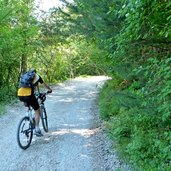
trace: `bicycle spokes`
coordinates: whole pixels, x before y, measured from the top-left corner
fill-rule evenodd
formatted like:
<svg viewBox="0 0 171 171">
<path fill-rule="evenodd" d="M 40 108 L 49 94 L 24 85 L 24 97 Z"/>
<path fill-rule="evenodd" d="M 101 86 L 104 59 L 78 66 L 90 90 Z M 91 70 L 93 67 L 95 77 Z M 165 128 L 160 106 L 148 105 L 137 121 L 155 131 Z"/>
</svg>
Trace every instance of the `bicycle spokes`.
<svg viewBox="0 0 171 171">
<path fill-rule="evenodd" d="M 32 140 L 33 132 L 32 126 L 31 126 L 30 122 L 29 117 L 23 117 L 18 126 L 17 137 L 17 141 L 19 146 L 23 149 L 27 149 L 29 146 Z"/>
</svg>

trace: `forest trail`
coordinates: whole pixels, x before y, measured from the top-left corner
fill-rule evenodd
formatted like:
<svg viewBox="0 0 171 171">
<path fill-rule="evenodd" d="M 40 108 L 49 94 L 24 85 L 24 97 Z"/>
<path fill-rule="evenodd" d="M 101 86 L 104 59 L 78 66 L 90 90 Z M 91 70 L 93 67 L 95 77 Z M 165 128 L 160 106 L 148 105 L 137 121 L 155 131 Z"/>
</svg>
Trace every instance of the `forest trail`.
<svg viewBox="0 0 171 171">
<path fill-rule="evenodd" d="M 96 76 L 98 77 L 77 78 L 58 85 L 58 86 L 53 87 L 53 93 L 47 96 L 47 99 L 45 103 L 47 109 L 49 126 L 49 133 L 44 133 L 43 131 L 44 136 L 39 138 L 34 136 L 30 147 L 26 150 L 20 149 L 17 144 L 16 137 L 17 126 L 20 119 L 24 114 L 26 110 L 20 102 L 7 108 L 7 114 L 0 117 L 0 168 L 1 171 L 106 171 L 118 169 L 127 170 L 123 164 L 123 166 L 117 158 L 115 154 L 109 154 L 110 144 L 102 132 L 100 120 L 98 116 L 98 111 L 96 107 L 96 101 L 100 86 L 104 83 L 107 78 L 103 76 Z"/>
</svg>

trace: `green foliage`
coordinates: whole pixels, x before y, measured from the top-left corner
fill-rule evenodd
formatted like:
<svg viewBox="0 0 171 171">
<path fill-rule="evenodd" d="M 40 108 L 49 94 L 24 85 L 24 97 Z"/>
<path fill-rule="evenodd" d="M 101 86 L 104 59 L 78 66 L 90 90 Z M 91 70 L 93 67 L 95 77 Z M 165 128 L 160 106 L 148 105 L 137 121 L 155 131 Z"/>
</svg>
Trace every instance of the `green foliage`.
<svg viewBox="0 0 171 171">
<path fill-rule="evenodd" d="M 170 139 L 171 137 L 169 125 L 164 124 L 161 117 L 156 115 L 156 111 L 157 112 L 154 108 L 150 108 L 147 104 L 144 106 L 144 100 L 141 96 L 138 99 L 137 94 L 133 99 L 133 95 L 131 96 L 123 90 L 118 93 L 118 88 L 120 87 L 120 83 L 117 82 L 117 80 L 112 80 L 106 84 L 102 92 L 101 93 L 99 101 L 100 110 L 102 117 L 108 120 L 106 127 L 111 138 L 114 139 L 121 154 L 127 158 L 132 165 L 136 168 L 138 164 L 138 170 L 168 170 L 171 157 L 170 154 Z M 120 94 L 118 96 L 115 94 Z"/>
<path fill-rule="evenodd" d="M 121 112 L 119 111 L 125 109 L 129 109 L 135 106 L 138 106 L 140 102 L 134 95 L 126 91 L 120 91 L 121 86 L 125 83 L 124 82 L 120 80 L 109 80 L 111 81 L 107 82 L 104 88 L 105 89 L 104 93 L 102 90 L 100 97 L 99 96 L 100 101 L 99 103 L 101 111 L 100 111 L 103 118 L 106 119 L 110 119 L 110 117 L 117 115 Z"/>
<path fill-rule="evenodd" d="M 106 83 L 100 96 L 99 104 L 102 117 L 107 121 L 107 128 L 112 138 L 115 139 L 121 152 L 134 164 L 137 170 L 169 170 L 169 165 L 171 160 L 170 153 L 170 140 L 171 100 L 170 96 L 171 92 L 171 70 L 171 49 L 171 13 L 170 11 L 171 3 L 166 0 L 161 1 L 137 0 L 76 0 L 71 4 L 64 0 L 66 6 L 62 8 L 52 9 L 48 15 L 42 15 L 42 18 L 36 18 L 33 14 L 34 7 L 33 0 L 10 0 L 12 1 L 1 0 L 0 5 L 0 64 L 1 68 L 0 75 L 0 102 L 6 100 L 11 100 L 16 94 L 16 90 L 19 74 L 29 68 L 35 67 L 45 80 L 49 82 L 54 82 L 65 79 L 87 74 L 92 75 L 106 74 L 112 77 L 110 81 Z"/>
<path fill-rule="evenodd" d="M 73 40 L 72 41 L 69 45 L 72 50 L 70 54 L 69 54 L 71 61 L 72 68 L 76 71 L 74 71 L 74 76 L 85 75 L 99 75 L 104 72 L 103 69 L 103 67 L 100 60 L 101 55 L 103 55 L 103 51 L 93 43 L 89 43 L 82 38 L 83 39 L 79 39 Z"/>
<path fill-rule="evenodd" d="M 170 79 L 171 79 L 170 75 L 171 75 L 170 69 L 171 59 L 169 56 L 166 56 L 161 59 L 159 58 L 149 58 L 147 65 L 145 67 L 137 69 L 136 72 L 141 72 L 143 77 L 147 80 L 145 85 L 142 89 L 141 87 L 141 91 L 144 95 L 145 99 L 151 103 L 155 104 L 154 108 L 155 107 L 156 108 L 158 115 L 161 119 L 161 122 L 163 122 L 166 124 L 165 127 L 168 123 L 167 122 L 170 118 L 171 117 L 170 110 L 170 103 L 171 97 L 170 99 L 171 90 L 170 92 L 171 83 Z M 149 104 L 143 104 L 146 106 Z"/>
<path fill-rule="evenodd" d="M 22 36 L 26 34 L 29 35 L 29 28 L 26 29 L 26 25 L 28 28 L 28 23 L 25 22 L 25 18 L 30 14 L 29 11 L 28 4 L 22 3 L 24 1 L 20 1 L 21 3 L 15 0 L 9 1 L 9 3 L 6 2 L 8 1 L 3 0 L 0 4 L 1 9 L 2 9 L 0 13 L 0 33 L 1 31 L 0 40 L 0 63 L 1 67 L 0 76 L 0 82 L 1 96 L 0 101 L 3 100 L 3 101 L 9 97 L 9 101 L 11 98 L 11 96 L 15 96 L 16 86 L 18 81 L 21 56 L 30 49 L 25 46 L 26 42 L 26 39 Z"/>
</svg>

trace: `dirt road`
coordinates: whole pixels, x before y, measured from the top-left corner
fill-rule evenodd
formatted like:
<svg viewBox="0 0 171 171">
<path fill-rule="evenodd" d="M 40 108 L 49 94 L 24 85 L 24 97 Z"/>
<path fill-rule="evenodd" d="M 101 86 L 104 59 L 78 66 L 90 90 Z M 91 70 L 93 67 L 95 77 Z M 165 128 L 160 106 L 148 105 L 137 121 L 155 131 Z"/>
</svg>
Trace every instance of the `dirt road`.
<svg viewBox="0 0 171 171">
<path fill-rule="evenodd" d="M 47 107 L 49 127 L 49 133 L 44 133 L 43 137 L 38 138 L 34 136 L 31 145 L 27 150 L 23 150 L 18 147 L 16 139 L 16 132 L 18 123 L 20 119 L 24 114 L 26 110 L 21 103 L 11 106 L 7 108 L 7 114 L 0 117 L 0 171 L 103 171 L 120 169 L 125 170 L 125 166 L 121 165 L 115 154 L 110 153 L 110 144 L 102 132 L 101 125 L 96 106 L 96 100 L 98 93 L 98 88 L 103 84 L 107 77 L 99 76 L 100 77 L 78 78 L 68 81 L 53 88 L 53 93 L 47 96 L 46 107 Z"/>
</svg>

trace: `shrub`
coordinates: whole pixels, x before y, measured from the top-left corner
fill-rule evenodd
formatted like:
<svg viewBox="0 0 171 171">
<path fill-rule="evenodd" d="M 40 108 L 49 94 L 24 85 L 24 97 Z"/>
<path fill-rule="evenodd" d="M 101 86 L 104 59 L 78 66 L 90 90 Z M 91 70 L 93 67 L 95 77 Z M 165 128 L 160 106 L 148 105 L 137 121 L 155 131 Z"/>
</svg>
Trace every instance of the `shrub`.
<svg viewBox="0 0 171 171">
<path fill-rule="evenodd" d="M 141 96 L 140 96 L 134 95 L 129 92 L 125 90 L 120 91 L 116 89 L 117 85 L 114 85 L 115 89 L 111 88 L 113 83 L 116 83 L 117 81 L 112 80 L 105 85 L 100 97 L 104 99 L 99 99 L 99 104 L 102 117 L 108 120 L 106 124 L 107 131 L 112 139 L 116 142 L 119 152 L 133 165 L 134 169 L 138 166 L 138 169 L 143 171 L 148 170 L 162 171 L 169 170 L 169 167 L 171 159 L 170 151 L 171 147 L 170 140 L 171 138 L 170 127 L 162 121 L 161 116 L 156 109 L 152 107 L 152 103 L 149 103 L 150 105 L 145 104 L 145 99 Z"/>
</svg>

